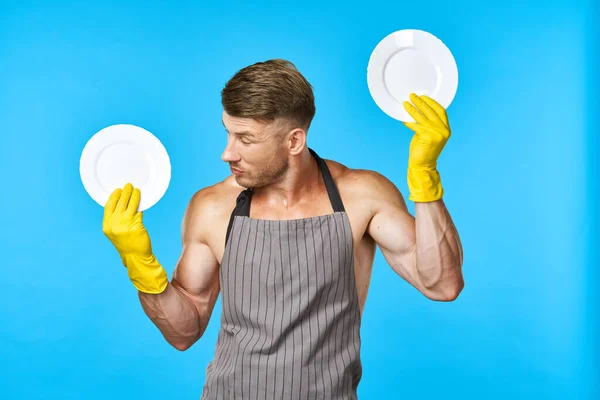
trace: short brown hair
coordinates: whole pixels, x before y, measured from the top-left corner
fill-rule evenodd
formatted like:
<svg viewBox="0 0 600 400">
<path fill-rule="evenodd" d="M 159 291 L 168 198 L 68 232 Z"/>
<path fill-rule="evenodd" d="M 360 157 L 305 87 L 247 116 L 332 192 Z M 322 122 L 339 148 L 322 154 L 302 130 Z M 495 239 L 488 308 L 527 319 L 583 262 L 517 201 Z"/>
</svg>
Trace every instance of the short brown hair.
<svg viewBox="0 0 600 400">
<path fill-rule="evenodd" d="M 256 63 L 239 70 L 226 84 L 221 93 L 221 100 L 223 108 L 227 114 L 235 117 L 250 118 L 265 122 L 271 122 L 282 118 L 296 127 L 303 127 L 307 132 L 309 128 L 316 111 L 312 86 L 290 61 L 282 59 L 273 59 Z"/>
</svg>

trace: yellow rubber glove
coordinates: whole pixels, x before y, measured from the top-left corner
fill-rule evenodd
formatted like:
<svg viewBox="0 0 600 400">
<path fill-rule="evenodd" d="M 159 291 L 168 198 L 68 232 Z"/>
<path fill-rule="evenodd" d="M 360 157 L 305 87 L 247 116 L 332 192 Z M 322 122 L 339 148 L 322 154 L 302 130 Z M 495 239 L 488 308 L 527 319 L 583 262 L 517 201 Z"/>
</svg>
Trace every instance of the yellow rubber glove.
<svg viewBox="0 0 600 400">
<path fill-rule="evenodd" d="M 415 132 L 410 144 L 408 164 L 407 180 L 410 194 L 409 199 L 415 202 L 430 202 L 440 199 L 444 194 L 439 173 L 437 169 L 437 160 L 451 134 L 446 111 L 440 104 L 427 96 L 418 96 L 412 92 L 410 99 L 414 105 L 409 102 L 404 102 L 404 108 L 413 118 L 417 122 L 402 122 L 405 126 Z"/>
<path fill-rule="evenodd" d="M 140 190 L 133 187 L 131 183 L 127 183 L 123 189 L 118 188 L 111 194 L 104 208 L 104 215 L 102 227 L 104 233 L 116 248 L 120 255 L 124 266 L 127 267 L 128 275 L 134 286 L 141 292 L 153 294 L 161 293 L 167 287 L 168 281 L 167 273 L 154 256 L 149 235 L 142 222 L 142 212 L 138 211 L 140 199 Z"/>
</svg>

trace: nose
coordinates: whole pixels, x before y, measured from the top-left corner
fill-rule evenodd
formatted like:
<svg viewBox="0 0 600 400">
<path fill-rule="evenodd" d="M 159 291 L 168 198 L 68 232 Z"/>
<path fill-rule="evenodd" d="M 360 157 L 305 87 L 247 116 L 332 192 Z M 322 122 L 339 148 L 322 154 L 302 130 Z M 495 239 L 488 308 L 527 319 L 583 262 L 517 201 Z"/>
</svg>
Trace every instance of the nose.
<svg viewBox="0 0 600 400">
<path fill-rule="evenodd" d="M 232 143 L 228 143 L 223 153 L 222 154 L 221 158 L 224 162 L 231 163 L 239 162 L 241 159 L 240 155 L 234 151 L 232 147 Z"/>
</svg>

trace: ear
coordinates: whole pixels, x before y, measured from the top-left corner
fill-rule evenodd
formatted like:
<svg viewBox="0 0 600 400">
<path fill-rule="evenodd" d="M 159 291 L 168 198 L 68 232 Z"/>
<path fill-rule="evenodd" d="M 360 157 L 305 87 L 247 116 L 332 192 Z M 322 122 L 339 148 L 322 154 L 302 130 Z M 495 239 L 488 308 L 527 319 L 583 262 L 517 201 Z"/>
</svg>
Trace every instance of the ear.
<svg viewBox="0 0 600 400">
<path fill-rule="evenodd" d="M 299 128 L 295 128 L 289 132 L 287 136 L 288 136 L 288 143 L 290 155 L 297 155 L 301 153 L 306 146 L 306 133 L 303 129 Z"/>
</svg>

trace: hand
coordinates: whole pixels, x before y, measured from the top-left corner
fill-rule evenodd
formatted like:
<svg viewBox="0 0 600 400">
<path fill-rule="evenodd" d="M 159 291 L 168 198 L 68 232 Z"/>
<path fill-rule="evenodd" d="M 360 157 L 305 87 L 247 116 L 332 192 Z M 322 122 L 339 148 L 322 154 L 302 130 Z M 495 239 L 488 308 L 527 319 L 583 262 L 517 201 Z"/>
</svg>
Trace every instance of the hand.
<svg viewBox="0 0 600 400">
<path fill-rule="evenodd" d="M 415 134 L 410 145 L 409 167 L 419 169 L 435 169 L 437 165 L 437 160 L 451 134 L 446 111 L 440 104 L 427 96 L 418 96 L 414 93 L 410 95 L 410 100 L 415 104 L 417 108 L 408 102 L 404 102 L 404 108 L 413 118 L 417 122 L 403 122 L 404 125 L 415 132 Z"/>
<path fill-rule="evenodd" d="M 428 201 L 435 201 L 443 196 L 443 190 L 437 168 L 437 160 L 451 134 L 446 111 L 439 103 L 427 96 L 418 96 L 412 92 L 410 99 L 415 105 L 404 101 L 404 108 L 413 118 L 417 122 L 402 122 L 405 126 L 415 132 L 410 144 L 407 177 L 411 200 L 423 202 Z"/>
<path fill-rule="evenodd" d="M 127 183 L 123 189 L 118 188 L 111 194 L 104 208 L 104 215 L 102 227 L 104 233 L 116 248 L 120 255 L 124 266 L 127 267 L 128 275 L 134 286 L 141 292 L 152 294 L 162 293 L 168 285 L 167 273 L 152 252 L 152 247 L 149 235 L 142 222 L 142 212 L 138 211 L 140 199 L 140 190 Z"/>
<path fill-rule="evenodd" d="M 127 255 L 136 255 L 140 257 L 149 257 L 152 253 L 152 248 L 149 235 L 144 226 L 142 220 L 142 212 L 138 212 L 140 197 L 140 190 L 127 183 L 123 189 L 118 188 L 111 194 L 104 208 L 104 217 L 102 227 L 104 233 L 115 247 L 123 259 Z"/>
</svg>

